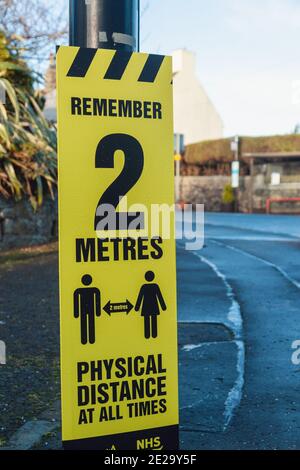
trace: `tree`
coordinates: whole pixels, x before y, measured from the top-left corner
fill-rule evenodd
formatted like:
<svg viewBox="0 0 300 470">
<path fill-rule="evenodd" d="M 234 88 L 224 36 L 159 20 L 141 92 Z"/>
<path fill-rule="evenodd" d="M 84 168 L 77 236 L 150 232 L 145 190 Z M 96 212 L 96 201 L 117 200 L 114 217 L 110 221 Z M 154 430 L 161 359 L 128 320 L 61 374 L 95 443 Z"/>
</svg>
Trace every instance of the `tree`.
<svg viewBox="0 0 300 470">
<path fill-rule="evenodd" d="M 295 127 L 294 132 L 293 130 L 293 134 L 300 134 L 300 123 L 298 123 Z"/>
<path fill-rule="evenodd" d="M 65 13 L 65 8 L 58 8 L 58 1 L 44 0 L 0 0 L 0 30 L 4 31 L 10 48 L 14 49 L 26 59 L 35 60 L 39 61 L 48 59 L 50 49 L 54 50 L 55 45 L 66 37 L 68 31 L 67 20 Z"/>
<path fill-rule="evenodd" d="M 34 81 L 32 73 L 25 62 L 15 48 L 11 51 L 7 38 L 4 33 L 0 29 L 0 78 L 4 78 L 10 81 L 13 86 L 17 86 L 22 89 L 22 90 L 33 94 L 33 85 Z"/>
<path fill-rule="evenodd" d="M 56 143 L 56 130 L 45 119 L 35 96 L 32 73 L 26 62 L 18 54 L 19 47 L 14 50 L 10 50 L 10 45 L 4 33 L 0 31 L 0 87 L 6 92 L 6 101 L 5 106 L 0 100 L 0 196 L 8 198 L 12 196 L 17 200 L 21 199 L 24 195 L 28 197 L 35 210 L 42 204 L 44 191 L 50 192 L 53 198 L 56 184 L 57 178 Z"/>
</svg>

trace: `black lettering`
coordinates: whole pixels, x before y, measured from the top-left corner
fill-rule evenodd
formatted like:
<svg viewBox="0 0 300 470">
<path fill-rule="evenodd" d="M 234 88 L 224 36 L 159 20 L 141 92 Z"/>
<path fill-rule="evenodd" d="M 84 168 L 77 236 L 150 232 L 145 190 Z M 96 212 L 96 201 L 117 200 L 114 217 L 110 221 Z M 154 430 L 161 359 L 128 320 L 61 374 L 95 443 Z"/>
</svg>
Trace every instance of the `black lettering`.
<svg viewBox="0 0 300 470">
<path fill-rule="evenodd" d="M 158 404 L 157 400 L 153 400 L 151 403 L 151 414 L 154 415 L 158 414 Z"/>
<path fill-rule="evenodd" d="M 85 410 L 80 410 L 79 418 L 78 423 L 80 425 L 84 424 L 88 424 L 88 420 L 87 415 Z"/>
<path fill-rule="evenodd" d="M 147 375 L 153 374 L 157 374 L 158 372 L 156 364 L 155 356 L 151 355 L 149 355 L 148 358 L 146 372 Z"/>
<path fill-rule="evenodd" d="M 114 255 L 114 259 L 115 261 L 119 261 L 120 257 L 120 244 L 122 241 L 122 239 L 118 238 L 114 239 L 111 240 L 111 241 L 113 244 Z"/>
<path fill-rule="evenodd" d="M 89 387 L 87 386 L 79 386 L 78 389 L 78 406 L 85 406 L 89 404 Z"/>
<path fill-rule="evenodd" d="M 139 408 L 139 415 L 142 416 L 146 416 L 151 414 L 151 402 L 149 401 L 145 402 L 142 402 L 138 404 Z"/>
<path fill-rule="evenodd" d="M 144 381 L 143 379 L 138 381 L 137 380 L 133 380 L 132 383 L 132 399 L 137 400 L 135 399 L 140 399 L 145 397 L 144 388 Z"/>
<path fill-rule="evenodd" d="M 129 418 L 132 418 L 133 416 L 133 408 L 135 404 L 133 403 L 128 403 L 127 405 L 129 412 Z"/>
<path fill-rule="evenodd" d="M 161 399 L 159 402 L 159 407 L 160 405 L 159 412 L 161 413 L 165 413 L 167 411 L 166 400 L 167 399 Z"/>
<path fill-rule="evenodd" d="M 110 261 L 109 256 L 105 256 L 105 252 L 106 253 L 109 251 L 108 246 L 104 245 L 109 242 L 109 239 L 98 239 L 98 261 Z"/>
<path fill-rule="evenodd" d="M 98 397 L 98 401 L 100 404 L 104 404 L 108 402 L 109 400 L 109 395 L 107 392 L 109 386 L 107 385 L 109 384 L 101 383 L 98 387 L 98 392 L 99 396 Z"/>
<path fill-rule="evenodd" d="M 149 119 L 153 118 L 151 113 L 152 109 L 151 102 L 146 101 L 145 103 L 144 101 L 144 118 Z"/>
<path fill-rule="evenodd" d="M 134 117 L 137 118 L 141 118 L 143 115 L 142 107 L 142 103 L 139 101 L 134 101 L 133 103 L 134 113 Z"/>
<path fill-rule="evenodd" d="M 143 357 L 142 356 L 138 356 L 134 358 L 134 374 L 139 377 L 140 376 L 144 375 L 145 372 L 144 363 L 145 362 Z"/>
<path fill-rule="evenodd" d="M 90 400 L 90 404 L 91 404 L 95 405 L 96 403 L 96 387 L 93 383 L 93 385 L 91 385 L 90 389 L 91 393 Z"/>
<path fill-rule="evenodd" d="M 102 372 L 101 361 L 91 361 L 90 368 L 91 380 L 93 381 L 102 379 Z"/>
<path fill-rule="evenodd" d="M 89 238 L 87 239 L 76 239 L 76 262 L 95 262 L 96 260 L 96 246 L 95 239 Z"/>
<path fill-rule="evenodd" d="M 146 381 L 146 396 L 147 398 L 151 398 L 155 397 L 156 393 L 156 382 L 155 378 L 148 378 Z"/>
<path fill-rule="evenodd" d="M 104 360 L 103 363 L 104 367 L 105 367 L 107 379 L 111 379 L 112 375 L 112 369 L 114 361 L 113 359 L 109 360 Z"/>
<path fill-rule="evenodd" d="M 162 104 L 158 102 L 154 102 L 153 105 L 153 118 L 156 119 L 162 119 Z"/>
<path fill-rule="evenodd" d="M 83 98 L 83 114 L 91 116 L 92 115 L 91 106 L 91 98 Z"/>
<path fill-rule="evenodd" d="M 83 380 L 83 375 L 87 374 L 89 370 L 89 364 L 86 362 L 81 362 L 77 364 L 77 379 L 80 384 Z"/>
<path fill-rule="evenodd" d="M 114 117 L 155 119 L 162 119 L 162 104 L 158 102 L 130 100 L 120 99 L 121 100 L 114 99 L 92 98 L 84 97 L 86 98 L 71 97 L 71 115 L 100 116 L 109 116 Z"/>
<path fill-rule="evenodd" d="M 117 389 L 118 391 L 119 382 L 111 382 L 110 385 L 112 392 L 112 398 L 113 402 L 115 402 L 119 401 L 118 398 Z"/>
<path fill-rule="evenodd" d="M 157 361 L 157 365 L 158 369 L 157 373 L 161 374 L 165 374 L 167 372 L 166 368 L 163 367 L 163 358 L 162 354 L 158 354 Z"/>
<path fill-rule="evenodd" d="M 165 396 L 167 394 L 166 389 L 166 376 L 159 376 L 157 379 L 157 395 L 160 396 Z"/>
<path fill-rule="evenodd" d="M 128 377 L 132 377 L 133 373 L 133 359 L 130 357 L 129 359 L 128 357 L 127 373 Z"/>
<path fill-rule="evenodd" d="M 144 253 L 148 250 L 148 248 L 147 239 L 143 238 L 139 238 L 138 241 L 138 259 L 141 260 L 145 260 L 149 259 L 149 255 Z"/>
<path fill-rule="evenodd" d="M 115 373 L 116 378 L 121 378 L 119 379 L 126 377 L 126 359 L 124 358 L 118 358 L 116 361 L 115 366 L 117 370 Z"/>
<path fill-rule="evenodd" d="M 128 100 L 120 100 L 119 103 L 119 116 L 122 117 L 132 117 L 132 101 Z"/>
<path fill-rule="evenodd" d="M 100 410 L 99 418 L 99 422 L 108 421 L 110 420 L 108 414 L 108 413 L 105 407 L 102 407 Z"/>
<path fill-rule="evenodd" d="M 82 114 L 81 103 L 81 99 L 77 97 L 72 97 L 71 100 L 71 111 L 72 115 L 80 115 Z"/>
<path fill-rule="evenodd" d="M 121 402 L 125 400 L 130 400 L 132 399 L 131 394 L 131 390 L 129 385 L 127 381 L 123 381 L 125 382 L 121 382 L 121 388 L 119 396 L 119 399 Z M 115 400 L 113 401 L 117 401 L 119 400 Z"/>
<path fill-rule="evenodd" d="M 109 102 L 109 116 L 113 117 L 117 117 L 118 116 L 117 113 L 117 100 L 113 99 L 110 99 Z"/>
<path fill-rule="evenodd" d="M 163 255 L 163 251 L 160 245 L 163 241 L 161 237 L 157 237 L 159 238 L 152 238 L 151 240 L 151 244 L 152 248 L 156 251 L 151 251 L 151 257 L 154 259 L 161 259 Z"/>
<path fill-rule="evenodd" d="M 105 99 L 93 99 L 93 114 L 97 116 L 107 116 L 107 100 Z"/>
<path fill-rule="evenodd" d="M 136 244 L 136 240 L 134 239 L 128 238 L 123 240 L 123 252 L 124 250 L 123 257 L 124 255 L 124 260 L 128 261 L 129 259 L 132 260 L 136 260 L 136 250 L 135 252 Z M 130 256 L 129 258 L 129 254 L 130 252 Z"/>
</svg>

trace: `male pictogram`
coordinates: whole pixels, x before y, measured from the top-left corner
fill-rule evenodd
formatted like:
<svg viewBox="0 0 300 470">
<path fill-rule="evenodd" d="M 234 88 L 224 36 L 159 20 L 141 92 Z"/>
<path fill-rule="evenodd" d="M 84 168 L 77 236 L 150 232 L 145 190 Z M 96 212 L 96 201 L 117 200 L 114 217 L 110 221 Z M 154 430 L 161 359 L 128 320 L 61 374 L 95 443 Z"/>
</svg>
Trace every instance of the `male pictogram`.
<svg viewBox="0 0 300 470">
<path fill-rule="evenodd" d="M 137 311 L 141 310 L 141 314 L 144 319 L 144 330 L 145 338 L 148 339 L 152 336 L 152 338 L 157 338 L 158 334 L 157 322 L 157 318 L 160 314 L 160 310 L 161 308 L 164 312 L 167 308 L 162 293 L 158 284 L 154 283 L 155 275 L 152 271 L 148 271 L 145 275 L 145 278 L 148 283 L 143 285 L 140 290 L 136 304 L 135 309 Z"/>
<path fill-rule="evenodd" d="M 89 341 L 90 345 L 95 343 L 95 316 L 100 317 L 101 313 L 101 297 L 100 290 L 94 287 L 90 287 L 93 281 L 92 277 L 87 274 L 82 277 L 82 284 L 87 287 L 75 289 L 74 296 L 74 315 L 76 319 L 80 317 L 81 323 L 81 343 L 85 346 Z"/>
</svg>

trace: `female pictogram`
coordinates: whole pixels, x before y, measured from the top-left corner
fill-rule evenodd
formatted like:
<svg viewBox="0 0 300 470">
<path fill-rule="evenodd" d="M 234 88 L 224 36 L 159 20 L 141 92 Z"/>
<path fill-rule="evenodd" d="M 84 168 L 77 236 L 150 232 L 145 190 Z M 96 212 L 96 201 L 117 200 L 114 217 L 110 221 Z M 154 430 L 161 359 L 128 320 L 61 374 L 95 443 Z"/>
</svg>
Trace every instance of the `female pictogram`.
<svg viewBox="0 0 300 470">
<path fill-rule="evenodd" d="M 155 275 L 152 271 L 148 271 L 145 275 L 145 278 L 148 284 L 145 284 L 141 287 L 135 307 L 135 309 L 137 312 L 141 309 L 141 314 L 144 319 L 144 333 L 146 339 L 153 338 L 157 338 L 158 334 L 157 318 L 160 314 L 161 308 L 164 312 L 167 308 L 162 294 L 158 284 L 154 283 Z"/>
</svg>

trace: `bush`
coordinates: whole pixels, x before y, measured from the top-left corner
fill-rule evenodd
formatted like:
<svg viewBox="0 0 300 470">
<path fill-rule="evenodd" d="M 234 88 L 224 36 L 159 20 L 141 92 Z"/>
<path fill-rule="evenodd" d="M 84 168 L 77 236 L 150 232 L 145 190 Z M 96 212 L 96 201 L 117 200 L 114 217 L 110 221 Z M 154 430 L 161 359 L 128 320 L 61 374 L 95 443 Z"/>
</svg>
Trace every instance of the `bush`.
<svg viewBox="0 0 300 470">
<path fill-rule="evenodd" d="M 235 200 L 234 192 L 232 187 L 229 183 L 228 185 L 225 185 L 222 196 L 222 202 L 225 204 L 233 204 Z"/>
<path fill-rule="evenodd" d="M 231 163 L 234 157 L 231 147 L 231 138 L 226 139 L 210 140 L 188 145 L 185 151 L 185 163 L 192 165 L 209 165 Z M 288 135 L 283 135 L 260 137 L 240 137 L 240 159 L 241 163 L 248 164 L 248 159 L 243 157 L 244 153 L 286 152 L 296 152 L 300 151 L 300 134 L 290 134 Z"/>
<path fill-rule="evenodd" d="M 42 203 L 45 192 L 50 193 L 54 198 L 54 188 L 57 183 L 57 159 L 56 155 L 57 147 L 56 128 L 46 121 L 34 95 L 31 72 L 23 62 L 15 57 L 9 50 L 0 33 L 0 86 L 5 90 L 7 99 L 6 104 L 0 103 L 0 194 L 6 198 L 13 197 L 18 201 L 24 196 L 28 197 L 35 211 Z"/>
</svg>

